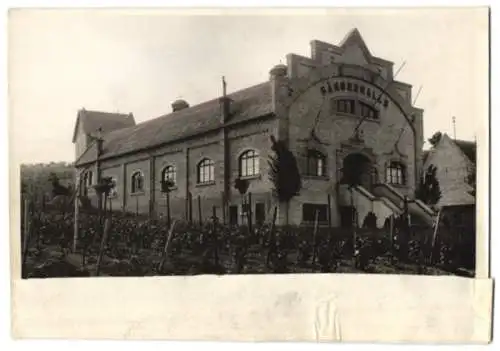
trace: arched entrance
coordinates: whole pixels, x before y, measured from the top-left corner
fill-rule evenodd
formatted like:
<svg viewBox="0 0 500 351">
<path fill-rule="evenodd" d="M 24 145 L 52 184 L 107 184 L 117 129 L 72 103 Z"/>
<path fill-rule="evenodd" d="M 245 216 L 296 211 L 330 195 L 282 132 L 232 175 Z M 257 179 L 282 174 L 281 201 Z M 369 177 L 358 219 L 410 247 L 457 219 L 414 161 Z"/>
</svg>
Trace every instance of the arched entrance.
<svg viewBox="0 0 500 351">
<path fill-rule="evenodd" d="M 341 184 L 355 185 L 359 185 L 370 191 L 374 183 L 376 183 L 376 170 L 371 161 L 368 157 L 360 153 L 352 153 L 345 157 L 343 161 Z"/>
<path fill-rule="evenodd" d="M 368 191 L 371 192 L 373 186 L 377 181 L 377 177 L 376 170 L 371 159 L 363 153 L 357 152 L 353 152 L 344 157 L 342 163 L 340 185 L 357 186 L 361 186 Z M 351 200 L 340 207 L 341 227 L 347 227 L 358 226 L 358 214 L 356 209 L 352 204 L 352 191 L 351 193 Z"/>
</svg>

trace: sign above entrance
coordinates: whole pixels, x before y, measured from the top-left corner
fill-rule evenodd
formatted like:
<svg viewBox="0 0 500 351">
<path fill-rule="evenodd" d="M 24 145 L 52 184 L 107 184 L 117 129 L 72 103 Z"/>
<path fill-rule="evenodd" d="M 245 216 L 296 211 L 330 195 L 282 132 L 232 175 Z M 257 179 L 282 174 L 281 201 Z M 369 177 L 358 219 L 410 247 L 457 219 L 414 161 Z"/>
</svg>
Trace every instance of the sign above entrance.
<svg viewBox="0 0 500 351">
<path fill-rule="evenodd" d="M 326 81 L 321 84 L 319 88 L 321 93 L 323 96 L 334 93 L 339 92 L 351 92 L 359 94 L 370 99 L 375 103 L 378 103 L 387 108 L 389 104 L 389 100 L 386 95 L 386 94 L 375 88 L 371 85 L 358 82 L 354 82 L 351 80 L 346 78 L 332 77 Z"/>
</svg>

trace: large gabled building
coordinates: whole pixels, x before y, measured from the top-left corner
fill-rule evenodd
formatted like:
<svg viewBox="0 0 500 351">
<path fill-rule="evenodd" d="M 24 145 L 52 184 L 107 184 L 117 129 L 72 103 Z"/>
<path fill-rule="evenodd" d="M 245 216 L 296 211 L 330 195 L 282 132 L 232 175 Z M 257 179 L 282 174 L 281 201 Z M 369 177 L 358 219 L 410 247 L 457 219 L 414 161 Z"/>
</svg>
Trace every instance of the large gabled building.
<svg viewBox="0 0 500 351">
<path fill-rule="evenodd" d="M 409 199 L 411 212 L 430 219 L 434 213 L 420 201 L 414 201 L 414 194 L 422 168 L 423 126 L 423 110 L 412 106 L 412 86 L 394 79 L 392 62 L 372 55 L 358 31 L 354 28 L 338 46 L 315 40 L 311 42 L 311 56 L 307 57 L 291 54 L 287 55 L 287 64 L 272 67 L 268 80 L 254 86 L 193 106 L 182 100 L 174 101 L 171 113 L 136 125 L 132 116 L 101 113 L 98 122 L 85 116 L 89 111 L 80 110 L 75 129 L 76 165 L 80 178 L 82 193 L 96 199 L 90 186 L 104 176 L 112 176 L 116 184 L 116 191 L 111 200 L 112 208 L 154 214 L 165 213 L 165 203 L 160 184 L 161 179 L 170 178 L 175 184 L 170 194 L 172 216 L 187 218 L 191 208 L 197 208 L 196 199 L 200 198 L 202 217 L 210 217 L 214 205 L 218 216 L 232 222 L 242 222 L 242 196 L 233 188 L 236 178 L 247 178 L 253 201 L 252 213 L 255 221 L 269 219 L 274 205 L 278 205 L 278 221 L 283 222 L 287 217 L 292 224 L 311 222 L 317 212 L 321 221 L 330 213 L 333 226 L 350 225 L 353 211 L 357 213 L 357 222 L 360 226 L 368 212 L 375 212 L 381 226 L 389 215 L 401 213 L 405 196 Z M 268 159 L 271 153 L 271 135 L 285 142 L 296 157 L 302 178 L 302 191 L 287 206 L 276 202 L 272 194 L 272 184 L 268 177 Z M 94 138 L 100 127 L 101 137 Z M 326 208 L 330 196 L 331 209 Z"/>
</svg>

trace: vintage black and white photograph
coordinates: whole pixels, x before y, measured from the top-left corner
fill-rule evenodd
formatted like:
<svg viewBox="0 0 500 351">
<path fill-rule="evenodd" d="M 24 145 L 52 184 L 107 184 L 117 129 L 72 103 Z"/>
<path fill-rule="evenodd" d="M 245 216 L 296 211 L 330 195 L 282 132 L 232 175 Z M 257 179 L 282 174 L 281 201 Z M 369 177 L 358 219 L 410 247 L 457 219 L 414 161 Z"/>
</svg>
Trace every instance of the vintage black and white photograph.
<svg viewBox="0 0 500 351">
<path fill-rule="evenodd" d="M 324 16 L 290 15 L 177 15 L 105 10 L 21 10 L 10 13 L 12 76 L 10 91 L 15 98 L 11 130 L 19 169 L 20 253 L 22 278 L 119 277 L 340 273 L 345 274 L 394 274 L 475 277 L 477 255 L 476 206 L 476 154 L 489 116 L 478 96 L 486 67 L 477 60 L 482 30 L 462 20 L 468 16 L 464 10 L 450 8 L 444 25 L 442 11 L 435 15 L 415 9 L 370 16 L 346 12 Z"/>
</svg>

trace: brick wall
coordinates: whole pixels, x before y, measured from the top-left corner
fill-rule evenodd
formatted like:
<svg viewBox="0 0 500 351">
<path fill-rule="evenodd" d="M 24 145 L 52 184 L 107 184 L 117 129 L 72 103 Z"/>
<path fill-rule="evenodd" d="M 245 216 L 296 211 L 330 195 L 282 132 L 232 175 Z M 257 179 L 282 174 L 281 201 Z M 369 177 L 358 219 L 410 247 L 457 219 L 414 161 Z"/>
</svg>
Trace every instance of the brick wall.
<svg viewBox="0 0 500 351">
<path fill-rule="evenodd" d="M 149 213 L 150 207 L 150 199 L 153 200 L 152 209 L 157 215 L 164 215 L 166 211 L 166 198 L 161 192 L 161 178 L 162 172 L 167 165 L 175 165 L 176 175 L 176 185 L 170 193 L 170 209 L 172 218 L 186 218 L 187 195 L 190 191 L 192 198 L 192 217 L 196 222 L 199 218 L 198 203 L 198 197 L 201 197 L 201 205 L 202 218 L 205 219 L 212 215 L 212 207 L 215 206 L 217 217 L 222 218 L 222 193 L 224 189 L 224 167 L 222 133 L 212 133 L 197 138 L 147 151 L 108 160 L 101 161 L 101 175 L 115 177 L 117 184 L 117 195 L 111 199 L 114 210 L 124 209 L 131 212 Z M 248 191 L 252 193 L 252 201 L 255 209 L 255 203 L 264 203 L 266 212 L 270 211 L 272 204 L 268 177 L 267 162 L 269 155 L 269 131 L 275 127 L 272 120 L 238 126 L 231 128 L 228 134 L 228 140 L 230 171 L 228 180 L 231 193 L 229 205 L 237 205 L 240 212 L 242 199 L 240 194 L 234 189 L 234 181 L 239 175 L 239 157 L 244 150 L 254 149 L 260 154 L 260 175 L 249 179 L 250 185 Z M 205 158 L 209 158 L 215 162 L 215 182 L 211 184 L 198 184 L 198 163 Z M 137 194 L 131 194 L 131 178 L 133 173 L 139 170 L 143 173 L 144 179 L 144 191 Z M 97 204 L 94 194 L 90 193 L 94 204 Z"/>
</svg>

